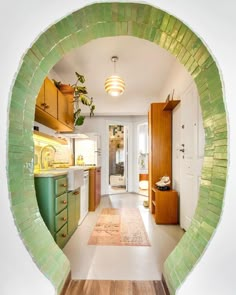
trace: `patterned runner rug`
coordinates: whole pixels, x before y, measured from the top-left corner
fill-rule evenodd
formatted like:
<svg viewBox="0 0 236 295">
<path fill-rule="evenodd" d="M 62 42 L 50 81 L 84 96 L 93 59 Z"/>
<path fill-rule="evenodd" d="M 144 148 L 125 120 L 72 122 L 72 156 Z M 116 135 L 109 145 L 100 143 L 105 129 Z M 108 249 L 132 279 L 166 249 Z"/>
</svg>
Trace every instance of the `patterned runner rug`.
<svg viewBox="0 0 236 295">
<path fill-rule="evenodd" d="M 104 208 L 101 213 L 96 224 L 88 242 L 89 245 L 101 245 L 134 246 L 150 246 L 150 244 L 142 219 L 139 209 L 135 208 L 123 208 L 119 209 L 115 208 Z"/>
</svg>

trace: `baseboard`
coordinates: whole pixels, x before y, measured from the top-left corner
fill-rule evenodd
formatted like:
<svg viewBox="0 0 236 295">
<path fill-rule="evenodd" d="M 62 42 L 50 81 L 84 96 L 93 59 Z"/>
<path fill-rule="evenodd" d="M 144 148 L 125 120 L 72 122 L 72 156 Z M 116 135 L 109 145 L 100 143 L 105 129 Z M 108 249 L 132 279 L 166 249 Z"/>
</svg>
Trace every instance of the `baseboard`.
<svg viewBox="0 0 236 295">
<path fill-rule="evenodd" d="M 65 295 L 71 281 L 71 271 L 70 271 L 66 279 L 63 287 L 61 293 L 60 291 L 60 295 Z"/>
<path fill-rule="evenodd" d="M 168 289 L 168 286 L 167 285 L 164 277 L 162 273 L 162 282 L 165 292 L 166 295 L 170 295 L 170 293 Z"/>
</svg>

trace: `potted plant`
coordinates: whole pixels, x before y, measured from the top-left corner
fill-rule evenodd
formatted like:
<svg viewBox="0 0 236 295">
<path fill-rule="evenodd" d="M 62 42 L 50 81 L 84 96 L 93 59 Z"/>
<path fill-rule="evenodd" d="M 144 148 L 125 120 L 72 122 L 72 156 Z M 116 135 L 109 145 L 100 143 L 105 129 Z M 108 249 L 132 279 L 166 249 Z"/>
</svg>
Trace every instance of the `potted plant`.
<svg viewBox="0 0 236 295">
<path fill-rule="evenodd" d="M 59 82 L 53 79 L 53 81 L 55 85 L 63 94 L 68 95 L 73 95 L 74 111 L 74 125 L 77 126 L 81 126 L 84 122 L 85 117 L 81 113 L 81 109 L 80 105 L 82 104 L 88 106 L 90 114 L 90 117 L 95 115 L 94 114 L 95 106 L 93 102 L 93 98 L 88 97 L 88 93 L 86 87 L 82 86 L 78 83 L 84 84 L 85 80 L 84 76 L 79 74 L 80 73 L 76 72 L 75 73 L 77 79 L 75 83 L 71 85 L 66 84 L 62 84 L 59 80 Z"/>
</svg>

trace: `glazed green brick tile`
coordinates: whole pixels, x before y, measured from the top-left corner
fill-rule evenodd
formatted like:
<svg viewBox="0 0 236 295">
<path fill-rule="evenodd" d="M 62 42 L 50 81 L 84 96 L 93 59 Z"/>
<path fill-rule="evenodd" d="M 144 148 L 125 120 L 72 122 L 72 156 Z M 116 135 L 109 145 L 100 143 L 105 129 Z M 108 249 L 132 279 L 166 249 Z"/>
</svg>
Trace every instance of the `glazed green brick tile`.
<svg viewBox="0 0 236 295">
<path fill-rule="evenodd" d="M 164 49 L 168 50 L 172 42 L 172 38 L 171 37 L 167 35 L 167 37 L 163 47 Z"/>
<path fill-rule="evenodd" d="M 190 269 L 191 268 L 189 268 L 183 263 L 178 265 L 177 264 L 176 271 L 179 281 L 183 281 L 187 274 L 189 273 Z"/>
<path fill-rule="evenodd" d="M 165 30 L 165 32 L 169 35 L 171 35 L 173 33 L 175 22 L 176 24 L 176 18 L 172 16 L 170 16 L 168 24 Z"/>
<path fill-rule="evenodd" d="M 192 35 L 192 36 L 189 41 L 186 48 L 194 58 L 194 60 L 196 60 L 196 56 L 195 55 L 198 51 L 201 46 L 202 46 L 202 42 L 196 35 Z"/>
<path fill-rule="evenodd" d="M 146 5 L 142 5 L 137 8 L 137 14 L 136 21 L 139 23 L 146 24 L 150 21 L 149 20 L 150 15 L 151 7 Z"/>
<path fill-rule="evenodd" d="M 173 54 L 177 45 L 178 45 L 178 43 L 176 39 L 172 38 L 172 41 L 169 47 L 169 52 L 171 52 Z"/>
<path fill-rule="evenodd" d="M 56 44 L 60 41 L 61 37 L 58 33 L 58 32 L 55 25 L 52 25 L 51 27 L 46 30 L 44 34 L 48 43 L 49 47 L 51 48 L 55 46 L 55 44 Z"/>
<path fill-rule="evenodd" d="M 215 147 L 220 146 L 227 146 L 227 139 L 220 139 L 218 140 L 214 140 L 214 145 Z"/>
<path fill-rule="evenodd" d="M 126 21 L 128 20 L 126 14 L 126 9 L 127 5 L 123 3 L 118 3 L 118 20 L 121 21 Z"/>
<path fill-rule="evenodd" d="M 104 16 L 103 20 L 105 21 L 109 21 L 112 20 L 112 6 L 110 5 L 104 5 L 103 10 L 103 18 Z"/>
<path fill-rule="evenodd" d="M 60 45 L 63 50 L 64 55 L 65 54 L 73 49 L 74 49 L 73 43 L 71 41 L 70 43 L 70 39 L 67 37 L 60 41 Z M 89 29 L 87 29 L 86 31 L 90 37 L 91 33 Z M 69 40 L 69 43 L 68 41 Z"/>
<path fill-rule="evenodd" d="M 157 29 L 154 27 L 146 26 L 144 34 L 144 39 L 145 39 L 149 41 L 153 42 L 154 38 L 155 38 Z"/>
<path fill-rule="evenodd" d="M 167 34 L 164 32 L 162 32 L 161 35 L 160 39 L 159 46 L 163 48 L 167 38 Z"/>
<path fill-rule="evenodd" d="M 160 26 L 163 20 L 164 14 L 163 12 L 159 10 L 152 7 L 150 11 L 149 20 L 150 25 L 153 25 L 155 27 L 160 28 Z"/>
<path fill-rule="evenodd" d="M 187 69 L 189 73 L 190 71 L 190 69 L 193 63 L 194 63 L 194 59 L 190 54 L 189 52 L 189 57 L 186 63 L 185 64 L 186 71 Z"/>
<path fill-rule="evenodd" d="M 182 25 L 182 23 L 178 20 L 175 18 L 175 22 L 171 33 L 171 37 L 176 40 L 177 43 L 178 41 L 176 38 L 179 32 Z"/>
<path fill-rule="evenodd" d="M 182 49 L 183 48 L 181 44 L 177 41 L 177 44 L 174 50 L 173 55 L 176 57 L 179 55 Z"/>
<path fill-rule="evenodd" d="M 215 133 L 214 131 L 215 137 L 215 139 L 226 139 L 227 137 L 227 132 L 226 131 L 224 132 L 218 132 L 215 130 L 214 129 Z"/>
<path fill-rule="evenodd" d="M 194 246 L 198 248 L 201 254 L 203 252 L 208 242 L 209 241 L 206 241 L 205 237 L 204 239 L 202 235 L 198 234 L 194 242 Z"/>
<path fill-rule="evenodd" d="M 181 43 L 186 49 L 187 51 L 187 45 L 189 42 L 193 34 L 189 29 L 188 29 L 185 34 L 181 42 Z"/>
<path fill-rule="evenodd" d="M 217 199 L 215 196 L 215 195 L 211 196 L 209 198 L 209 204 L 212 204 L 217 207 L 221 209 L 222 207 L 223 201 L 221 197 L 221 199 Z"/>
<path fill-rule="evenodd" d="M 96 8 L 91 6 L 86 6 L 84 9 L 84 15 L 86 15 L 86 22 L 89 24 L 93 24 L 99 21 L 98 17 L 99 15 L 99 9 Z"/>
<path fill-rule="evenodd" d="M 48 54 L 48 53 L 51 49 L 52 48 L 52 44 L 51 44 L 46 36 L 46 34 L 42 34 L 35 43 L 35 45 L 42 55 L 43 57 Z"/>
<path fill-rule="evenodd" d="M 184 49 L 183 45 L 177 57 L 180 62 L 182 63 L 182 59 L 186 53 L 187 52 L 185 48 Z"/>
<path fill-rule="evenodd" d="M 163 32 L 166 32 L 167 27 L 169 23 L 170 17 L 170 15 L 166 13 L 163 18 L 162 21 L 160 28 Z"/>
<path fill-rule="evenodd" d="M 33 83 L 36 79 L 40 85 L 42 85 L 45 78 L 47 74 L 47 72 L 43 71 L 44 70 L 40 67 L 40 63 L 39 66 L 36 70 L 35 69 L 34 76 L 32 82 Z"/>
<path fill-rule="evenodd" d="M 212 180 L 212 184 L 214 184 L 220 186 L 225 187 L 226 180 L 224 179 L 213 178 Z"/>
<path fill-rule="evenodd" d="M 176 40 L 180 43 L 181 43 L 184 37 L 188 30 L 189 29 L 185 26 L 187 25 L 181 24 L 181 26 L 176 37 Z"/>
<path fill-rule="evenodd" d="M 35 44 L 34 43 L 30 49 L 35 56 L 40 62 L 44 57 L 43 53 L 41 52 Z"/>
<path fill-rule="evenodd" d="M 200 69 L 196 61 L 194 59 L 193 62 L 189 69 L 189 73 L 190 73 L 193 79 L 195 79 L 200 72 Z"/>
<path fill-rule="evenodd" d="M 227 153 L 214 153 L 214 158 L 217 159 L 227 159 Z"/>
<path fill-rule="evenodd" d="M 72 17 L 75 27 L 76 28 L 74 32 L 78 31 L 82 29 L 83 29 L 83 13 L 80 9 L 79 11 L 76 11 L 72 13 Z"/>
<path fill-rule="evenodd" d="M 209 56 L 206 60 L 202 65 L 203 70 L 204 69 L 208 69 L 213 65 L 215 65 L 215 63 L 211 55 L 209 55 Z"/>
<path fill-rule="evenodd" d="M 206 49 L 202 54 L 200 58 L 198 60 L 198 64 L 201 66 L 203 66 L 205 62 L 206 62 L 210 55 L 208 51 Z M 205 69 L 204 66 L 203 69 Z"/>
<path fill-rule="evenodd" d="M 210 196 L 209 192 L 206 196 L 206 194 L 201 196 L 198 200 L 198 206 L 201 208 L 207 208 L 208 203 L 209 199 L 209 194 Z"/>
<path fill-rule="evenodd" d="M 116 35 L 127 35 L 128 33 L 128 22 L 117 22 L 116 25 Z M 99 38 L 99 35 L 96 36 Z"/>
<path fill-rule="evenodd" d="M 223 167 L 227 167 L 227 160 L 225 159 L 214 159 L 214 163 L 213 161 L 214 167 L 217 166 Z"/>
<path fill-rule="evenodd" d="M 227 146 L 216 146 L 214 150 L 216 151 L 214 152 L 221 152 L 226 153 L 227 151 Z M 226 172 L 226 168 L 221 167 L 223 168 L 218 167 L 220 168 L 214 168 L 217 169 L 225 169 Z"/>
<path fill-rule="evenodd" d="M 161 37 L 162 31 L 161 32 L 158 28 L 155 33 L 155 36 L 153 42 L 159 46 L 160 41 Z"/>
<path fill-rule="evenodd" d="M 200 60 L 201 56 L 207 52 L 208 52 L 208 51 L 204 44 L 201 42 L 200 46 L 194 55 L 195 60 L 198 62 Z"/>
</svg>

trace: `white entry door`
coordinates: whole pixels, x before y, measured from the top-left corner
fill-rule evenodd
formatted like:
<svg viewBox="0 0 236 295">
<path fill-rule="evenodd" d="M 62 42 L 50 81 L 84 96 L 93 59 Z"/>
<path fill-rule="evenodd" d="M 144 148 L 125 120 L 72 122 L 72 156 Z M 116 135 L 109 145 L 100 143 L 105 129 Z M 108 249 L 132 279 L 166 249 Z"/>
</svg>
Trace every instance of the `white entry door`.
<svg viewBox="0 0 236 295">
<path fill-rule="evenodd" d="M 179 155 L 180 157 L 180 226 L 186 230 L 189 227 L 196 208 L 198 199 L 201 171 L 204 153 L 204 132 L 198 92 L 194 83 L 192 83 L 181 96 L 181 143 Z"/>
</svg>

